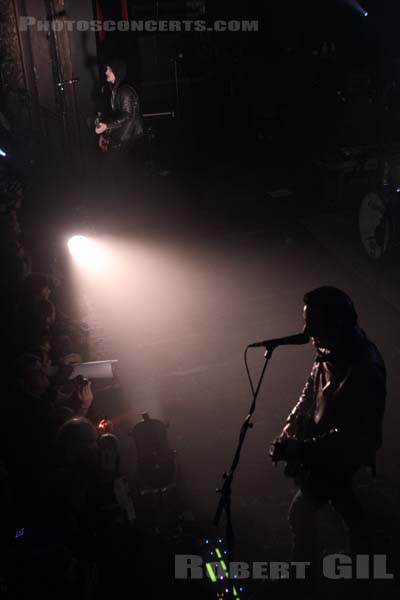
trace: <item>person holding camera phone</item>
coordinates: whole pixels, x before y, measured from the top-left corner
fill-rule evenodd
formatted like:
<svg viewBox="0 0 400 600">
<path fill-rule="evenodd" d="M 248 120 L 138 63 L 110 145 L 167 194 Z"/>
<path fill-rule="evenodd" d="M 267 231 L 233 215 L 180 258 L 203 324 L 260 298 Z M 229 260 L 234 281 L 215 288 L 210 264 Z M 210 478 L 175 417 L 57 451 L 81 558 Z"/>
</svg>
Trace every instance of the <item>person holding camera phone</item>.
<svg viewBox="0 0 400 600">
<path fill-rule="evenodd" d="M 293 538 L 293 560 L 310 561 L 313 565 L 317 559 L 317 513 L 329 500 L 349 528 L 351 549 L 354 554 L 370 554 L 372 549 L 367 520 L 353 490 L 353 477 L 363 466 L 375 473 L 376 454 L 382 443 L 382 423 L 385 407 L 386 385 L 386 372 L 384 362 L 378 350 L 358 325 L 358 316 L 351 300 L 342 290 L 325 285 L 304 295 L 304 330 L 310 337 L 317 350 L 317 355 L 309 377 L 298 402 L 288 417 L 285 427 L 273 446 L 271 454 L 273 461 L 287 461 L 286 474 L 294 478 L 300 489 L 293 498 L 288 516 Z"/>
<path fill-rule="evenodd" d="M 79 375 L 76 379 L 76 383 L 75 400 L 77 401 L 76 412 L 77 416 L 86 417 L 88 411 L 92 404 L 94 398 L 91 385 L 92 387 L 91 381 Z"/>
</svg>

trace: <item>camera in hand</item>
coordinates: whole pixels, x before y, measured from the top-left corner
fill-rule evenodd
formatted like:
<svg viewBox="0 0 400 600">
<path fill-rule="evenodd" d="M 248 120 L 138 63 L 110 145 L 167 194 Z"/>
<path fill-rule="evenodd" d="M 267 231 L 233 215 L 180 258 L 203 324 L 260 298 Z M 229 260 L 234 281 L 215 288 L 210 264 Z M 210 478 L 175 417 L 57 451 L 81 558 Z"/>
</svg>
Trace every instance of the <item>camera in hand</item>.
<svg viewBox="0 0 400 600">
<path fill-rule="evenodd" d="M 81 375 L 78 375 L 76 378 L 76 385 L 79 391 L 82 391 L 84 388 L 89 382 L 89 380 Z"/>
</svg>

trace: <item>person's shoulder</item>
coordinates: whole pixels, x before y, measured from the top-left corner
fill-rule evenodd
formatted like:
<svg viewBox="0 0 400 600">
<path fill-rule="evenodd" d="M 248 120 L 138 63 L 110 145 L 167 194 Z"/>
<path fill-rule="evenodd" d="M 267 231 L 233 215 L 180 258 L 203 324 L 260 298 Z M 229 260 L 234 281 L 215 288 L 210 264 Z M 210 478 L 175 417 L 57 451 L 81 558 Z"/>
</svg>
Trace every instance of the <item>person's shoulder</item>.
<svg viewBox="0 0 400 600">
<path fill-rule="evenodd" d="M 361 373 L 366 380 L 385 380 L 386 376 L 386 369 L 383 357 L 376 345 L 365 334 L 360 345 L 354 365 L 355 370 Z"/>
<path fill-rule="evenodd" d="M 119 88 L 120 93 L 127 94 L 137 97 L 138 95 L 136 91 L 131 84 L 130 84 L 126 82 L 122 82 Z"/>
<path fill-rule="evenodd" d="M 368 363 L 372 366 L 375 365 L 378 367 L 384 367 L 384 360 L 378 348 L 374 342 L 373 342 L 364 334 L 365 336 L 360 347 L 359 360 L 364 363 Z"/>
</svg>

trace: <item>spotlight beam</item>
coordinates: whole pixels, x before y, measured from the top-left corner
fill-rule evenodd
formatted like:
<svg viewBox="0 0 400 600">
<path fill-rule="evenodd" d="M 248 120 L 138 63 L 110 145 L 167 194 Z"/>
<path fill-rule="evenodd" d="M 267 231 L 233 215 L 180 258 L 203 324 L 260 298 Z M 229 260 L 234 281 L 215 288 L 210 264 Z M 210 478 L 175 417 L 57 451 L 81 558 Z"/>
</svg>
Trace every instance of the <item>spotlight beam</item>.
<svg viewBox="0 0 400 600">
<path fill-rule="evenodd" d="M 365 17 L 369 15 L 368 11 L 364 9 L 362 5 L 356 0 L 345 0 L 345 3 L 361 15 Z"/>
<path fill-rule="evenodd" d="M 77 235 L 70 238 L 68 242 L 68 248 L 71 255 L 80 265 L 89 269 L 96 268 L 100 262 L 100 254 L 99 249 L 95 241 L 85 236 Z"/>
</svg>

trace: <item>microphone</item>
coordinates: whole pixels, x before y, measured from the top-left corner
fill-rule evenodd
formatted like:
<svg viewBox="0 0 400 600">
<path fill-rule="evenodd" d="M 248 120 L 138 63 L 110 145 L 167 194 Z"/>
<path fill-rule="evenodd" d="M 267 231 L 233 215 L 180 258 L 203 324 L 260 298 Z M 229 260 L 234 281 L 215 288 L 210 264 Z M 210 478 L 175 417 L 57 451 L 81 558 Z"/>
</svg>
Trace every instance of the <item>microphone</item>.
<svg viewBox="0 0 400 600">
<path fill-rule="evenodd" d="M 262 347 L 272 349 L 278 346 L 285 345 L 303 345 L 309 343 L 310 338 L 305 332 L 285 337 L 268 340 L 265 340 L 248 345 L 249 348 Z"/>
</svg>

